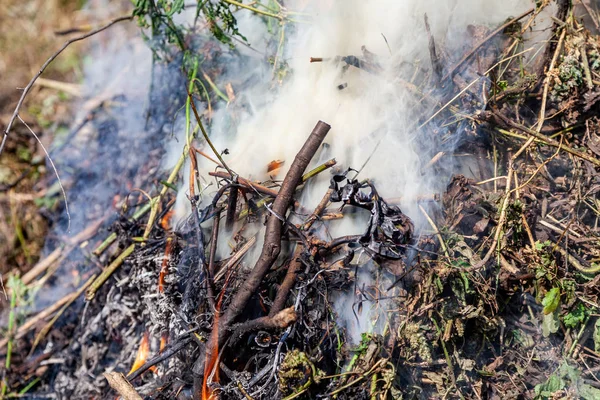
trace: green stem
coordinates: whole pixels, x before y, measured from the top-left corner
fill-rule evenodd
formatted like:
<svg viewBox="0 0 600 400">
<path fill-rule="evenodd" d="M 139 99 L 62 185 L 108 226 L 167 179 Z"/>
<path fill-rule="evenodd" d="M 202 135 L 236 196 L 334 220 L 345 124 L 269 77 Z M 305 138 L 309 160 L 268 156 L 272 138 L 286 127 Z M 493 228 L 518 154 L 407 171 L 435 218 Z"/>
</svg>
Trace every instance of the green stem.
<svg viewBox="0 0 600 400">
<path fill-rule="evenodd" d="M 442 333 L 435 319 L 430 318 L 434 325 L 438 334 L 441 345 L 445 356 L 449 371 L 449 374 L 452 381 L 454 387 L 457 391 L 460 397 L 460 398 L 464 400 L 464 397 L 458 388 L 456 381 L 456 378 L 454 374 L 452 361 L 448 351 L 444 342 Z"/>
<path fill-rule="evenodd" d="M 306 173 L 302 176 L 302 181 L 303 183 L 307 181 L 307 180 L 332 167 L 332 166 L 336 165 L 336 161 L 335 159 L 331 159 L 322 164 L 310 171 Z"/>
<path fill-rule="evenodd" d="M 237 176 L 233 172 L 227 165 L 223 159 L 220 153 L 217 151 L 209 137 L 208 134 L 203 125 L 200 117 L 193 101 L 190 101 L 190 104 L 193 111 L 198 124 L 203 135 L 205 139 L 211 148 L 211 149 L 222 165 L 232 177 Z M 188 98 L 192 99 L 191 91 L 188 94 Z"/>
<path fill-rule="evenodd" d="M 237 1 L 231 0 L 223 0 L 223 2 L 242 8 L 249 10 L 257 14 L 263 15 L 268 17 L 275 18 L 281 20 L 285 18 L 281 15 L 277 14 L 257 9 L 244 4 Z"/>
<path fill-rule="evenodd" d="M 218 96 L 226 102 L 228 103 L 229 102 L 229 98 L 222 92 L 212 80 L 208 74 L 204 73 L 203 72 L 203 76 L 208 83 L 209 85 Z"/>
<path fill-rule="evenodd" d="M 132 254 L 135 249 L 136 245 L 132 243 L 128 248 L 123 251 L 110 265 L 106 267 L 98 278 L 95 279 L 86 292 L 86 300 L 90 301 L 94 298 L 97 291 L 108 279 L 122 264 L 127 257 Z"/>
<path fill-rule="evenodd" d="M 9 317 L 8 326 L 8 334 L 7 350 L 5 364 L 5 373 L 10 370 L 13 344 L 13 337 L 15 321 L 15 312 L 17 300 L 17 291 L 13 286 L 11 297 Z M 5 376 L 3 377 L 1 395 L 3 399 L 8 389 L 8 384 Z"/>
</svg>

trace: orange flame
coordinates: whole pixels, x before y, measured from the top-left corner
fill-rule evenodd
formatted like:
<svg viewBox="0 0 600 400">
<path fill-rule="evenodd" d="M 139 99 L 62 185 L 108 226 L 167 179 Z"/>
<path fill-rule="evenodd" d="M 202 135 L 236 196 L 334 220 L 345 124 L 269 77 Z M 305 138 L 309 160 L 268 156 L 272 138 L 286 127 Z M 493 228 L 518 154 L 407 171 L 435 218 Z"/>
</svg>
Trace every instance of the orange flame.
<svg viewBox="0 0 600 400">
<path fill-rule="evenodd" d="M 210 377 L 211 378 L 210 382 L 219 383 L 219 369 L 217 365 L 219 356 L 219 348 L 218 344 L 219 334 L 218 328 L 223 299 L 227 287 L 233 274 L 229 273 L 226 278 L 225 282 L 219 296 L 215 309 L 214 319 L 213 321 L 214 331 L 210 338 L 211 342 L 207 344 L 207 348 L 213 349 L 212 355 L 207 352 L 206 356 L 204 373 L 202 391 L 202 400 L 214 400 L 216 397 L 212 389 L 208 387 Z M 213 370 L 215 371 L 214 375 L 211 377 Z"/>
<path fill-rule="evenodd" d="M 147 359 L 150 352 L 150 346 L 149 333 L 146 331 L 143 336 L 133 365 L 131 369 L 127 375 L 129 376 L 145 364 Z"/>
<path fill-rule="evenodd" d="M 158 288 L 160 293 L 163 293 L 164 291 L 165 278 L 168 271 L 168 262 L 170 258 L 172 238 L 168 237 L 166 242 L 165 253 L 161 266 L 158 279 Z"/>
<path fill-rule="evenodd" d="M 165 213 L 160 222 L 160 225 L 165 231 L 169 231 L 171 228 L 171 220 L 174 214 L 174 210 L 169 210 L 169 211 Z"/>
<path fill-rule="evenodd" d="M 161 335 L 159 351 L 159 353 L 162 353 L 168 342 L 168 334 L 167 332 L 163 332 Z"/>
</svg>

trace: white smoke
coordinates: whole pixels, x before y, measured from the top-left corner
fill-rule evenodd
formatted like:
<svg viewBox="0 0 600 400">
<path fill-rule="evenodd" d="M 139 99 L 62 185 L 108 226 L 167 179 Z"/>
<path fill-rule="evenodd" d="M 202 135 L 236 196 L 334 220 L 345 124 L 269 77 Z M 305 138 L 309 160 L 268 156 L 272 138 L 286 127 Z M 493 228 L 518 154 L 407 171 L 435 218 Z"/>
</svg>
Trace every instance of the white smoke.
<svg viewBox="0 0 600 400">
<path fill-rule="evenodd" d="M 469 49 L 464 49 L 468 25 L 481 25 L 494 29 L 510 17 L 517 16 L 535 5 L 530 0 L 401 0 L 367 1 L 363 0 L 286 2 L 287 9 L 309 13 L 312 23 L 288 25 L 283 60 L 290 66 L 290 74 L 279 87 L 273 90 L 272 67 L 265 62 L 265 56 L 270 55 L 265 47 L 270 34 L 263 21 L 243 10 L 238 13 L 240 30 L 249 40 L 253 50 L 238 45 L 239 51 L 255 61 L 229 65 L 227 74 L 218 78 L 217 84 L 221 87 L 232 80 L 239 82 L 252 75 L 263 77 L 252 86 L 236 87 L 251 105 L 243 115 L 238 108 L 234 118 L 230 107 L 223 107 L 215 113 L 210 131 L 217 149 L 230 149 L 225 161 L 241 176 L 255 180 L 268 180 L 267 165 L 272 160 L 285 160 L 277 179 L 282 179 L 297 153 L 318 120 L 323 120 L 333 127 L 325 141 L 331 146 L 327 153 L 338 160 L 338 166 L 359 168 L 371 157 L 361 174 L 361 178 L 373 178 L 382 197 L 402 197 L 401 208 L 420 227 L 423 221 L 414 199 L 446 185 L 441 177 L 423 175 L 420 170 L 438 150 L 417 144 L 418 133 L 415 113 L 409 112 L 414 106 L 414 96 L 399 82 L 400 78 L 410 80 L 415 68 L 431 69 L 424 15 L 427 13 L 433 36 L 450 57 L 446 62 L 452 65 Z M 352 67 L 342 72 L 343 63 L 326 62 L 310 63 L 310 57 L 361 56 L 362 45 L 376 56 L 383 70 L 376 74 Z M 310 211 L 321 199 L 329 183 L 329 174 L 323 173 L 305 189 L 301 202 Z M 333 236 L 361 233 L 365 227 L 349 217 L 329 225 L 329 233 Z M 337 307 L 355 342 L 359 339 L 362 327 L 358 327 L 349 307 Z M 214 169 L 214 164 L 201 158 L 200 165 L 202 175 Z M 185 216 L 187 200 L 180 194 L 178 215 Z M 351 300 L 340 297 L 339 304 L 351 304 L 354 294 L 350 292 Z M 313 167 L 326 159 L 315 156 Z M 240 122 L 232 133 L 232 118 Z M 344 90 L 337 89 L 339 84 L 348 84 Z M 181 140 L 176 151 L 180 152 Z"/>
</svg>

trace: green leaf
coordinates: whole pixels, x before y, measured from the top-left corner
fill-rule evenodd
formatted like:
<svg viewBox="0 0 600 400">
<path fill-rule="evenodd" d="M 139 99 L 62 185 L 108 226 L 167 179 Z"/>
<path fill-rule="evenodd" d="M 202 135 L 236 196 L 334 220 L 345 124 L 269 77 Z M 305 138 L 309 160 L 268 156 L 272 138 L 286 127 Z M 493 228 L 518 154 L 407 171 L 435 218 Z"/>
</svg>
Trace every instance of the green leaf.
<svg viewBox="0 0 600 400">
<path fill-rule="evenodd" d="M 536 399 L 545 399 L 550 397 L 557 391 L 561 390 L 565 387 L 565 383 L 558 375 L 552 374 L 545 383 L 536 385 L 534 389 L 536 395 Z"/>
<path fill-rule="evenodd" d="M 595 400 L 600 399 L 600 389 L 595 388 L 590 385 L 586 384 L 581 384 L 579 387 L 579 395 L 582 399 L 587 400 Z"/>
<path fill-rule="evenodd" d="M 574 328 L 584 321 L 587 316 L 587 309 L 580 302 L 571 312 L 564 316 L 563 321 L 567 328 Z"/>
<path fill-rule="evenodd" d="M 184 0 L 175 0 L 170 7 L 170 8 L 166 14 L 170 17 L 177 13 L 180 13 L 184 8 Z"/>
<path fill-rule="evenodd" d="M 554 288 L 547 292 L 542 302 L 544 307 L 543 311 L 545 315 L 551 314 L 556 310 L 560 302 L 560 288 Z"/>
<path fill-rule="evenodd" d="M 535 341 L 533 337 L 525 332 L 521 330 L 513 330 L 513 336 L 516 341 L 518 344 L 526 349 L 532 348 L 535 345 Z"/>
<path fill-rule="evenodd" d="M 552 313 L 550 314 L 544 315 L 542 325 L 542 333 L 544 337 L 547 337 L 551 335 L 549 334 L 555 333 L 558 331 L 559 327 L 559 323 L 557 315 L 556 314 L 558 313 Z"/>
</svg>

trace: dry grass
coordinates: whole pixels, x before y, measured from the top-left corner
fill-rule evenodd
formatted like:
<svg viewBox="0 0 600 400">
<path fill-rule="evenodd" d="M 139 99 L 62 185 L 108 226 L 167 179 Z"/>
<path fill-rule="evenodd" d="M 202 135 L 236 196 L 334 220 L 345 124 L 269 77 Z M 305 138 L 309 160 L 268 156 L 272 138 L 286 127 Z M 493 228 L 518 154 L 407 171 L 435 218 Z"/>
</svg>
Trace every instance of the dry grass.
<svg viewBox="0 0 600 400">
<path fill-rule="evenodd" d="M 0 269 L 1 274 L 15 268 L 25 272 L 36 260 L 44 244 L 48 223 L 42 215 L 39 201 L 46 185 L 43 179 L 47 172 L 42 150 L 24 127 L 17 124 L 13 130 L 6 150 L 0 158 L 0 260 L 4 261 Z M 4 129 L 21 93 L 17 88 L 24 87 L 46 59 L 64 42 L 65 38 L 54 33 L 77 24 L 77 11 L 83 5 L 78 1 L 73 2 L 62 0 L 4 0 L 1 5 L 0 18 L 0 92 L 0 126 Z M 69 97 L 55 89 L 36 86 L 27 98 L 21 113 L 26 122 L 31 124 L 45 144 L 50 143 L 55 132 L 69 120 Z M 66 50 L 57 61 L 49 67 L 43 77 L 64 82 L 77 82 L 81 75 L 79 67 L 80 61 L 78 53 L 82 47 L 74 47 Z"/>
</svg>

